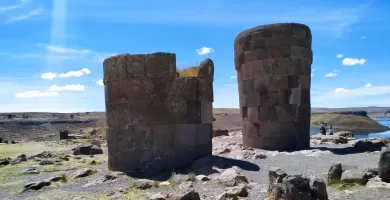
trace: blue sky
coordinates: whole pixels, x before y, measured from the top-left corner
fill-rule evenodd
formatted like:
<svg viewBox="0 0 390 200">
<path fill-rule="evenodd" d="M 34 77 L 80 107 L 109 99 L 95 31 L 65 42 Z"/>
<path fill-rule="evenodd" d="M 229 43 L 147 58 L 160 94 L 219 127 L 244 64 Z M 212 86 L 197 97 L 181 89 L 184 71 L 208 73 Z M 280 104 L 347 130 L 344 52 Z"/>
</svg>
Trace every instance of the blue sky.
<svg viewBox="0 0 390 200">
<path fill-rule="evenodd" d="M 104 88 L 99 84 L 103 76 L 102 61 L 111 55 L 122 53 L 174 52 L 177 56 L 177 65 L 181 68 L 197 64 L 208 56 L 215 62 L 214 107 L 238 108 L 237 80 L 233 77 L 237 74 L 234 67 L 233 48 L 234 37 L 240 32 L 257 25 L 280 22 L 295 22 L 307 24 L 312 29 L 314 60 L 312 67 L 312 107 L 323 107 L 390 106 L 390 24 L 390 1 L 384 0 L 324 0 L 320 1 L 304 0 L 204 0 L 190 1 L 168 0 L 147 0 L 142 1 L 106 0 L 0 0 L 0 112 L 52 111 L 57 112 L 104 111 Z"/>
</svg>

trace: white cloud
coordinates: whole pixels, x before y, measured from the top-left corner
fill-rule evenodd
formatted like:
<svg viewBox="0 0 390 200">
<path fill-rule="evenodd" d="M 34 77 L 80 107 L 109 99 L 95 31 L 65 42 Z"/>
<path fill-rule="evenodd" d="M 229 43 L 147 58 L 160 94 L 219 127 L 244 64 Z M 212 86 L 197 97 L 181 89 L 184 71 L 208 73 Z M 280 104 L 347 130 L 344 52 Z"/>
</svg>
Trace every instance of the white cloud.
<svg viewBox="0 0 390 200">
<path fill-rule="evenodd" d="M 334 70 L 331 72 L 326 74 L 326 75 L 324 76 L 328 78 L 337 76 L 339 74 L 340 70 Z"/>
<path fill-rule="evenodd" d="M 211 53 L 215 51 L 211 48 L 207 47 L 203 46 L 205 47 L 202 47 L 198 49 L 196 49 L 197 54 L 202 55 L 206 55 Z"/>
<path fill-rule="evenodd" d="M 347 98 L 353 98 L 365 96 L 370 96 L 381 95 L 390 94 L 390 85 L 379 86 L 375 86 L 370 83 L 367 83 L 364 87 L 352 89 L 337 88 L 337 89 L 332 92 L 335 93 L 339 93 L 338 95 L 342 94 L 341 95 L 340 97 Z"/>
<path fill-rule="evenodd" d="M 345 55 L 342 54 L 337 54 L 337 58 L 341 58 Z"/>
<path fill-rule="evenodd" d="M 331 72 L 329 73 L 328 73 L 324 76 L 328 78 L 337 76 L 339 74 Z"/>
<path fill-rule="evenodd" d="M 85 86 L 84 85 L 76 84 L 72 84 L 70 85 L 66 85 L 62 86 L 52 85 L 48 90 L 48 91 L 53 92 L 70 91 L 83 91 L 85 90 Z"/>
<path fill-rule="evenodd" d="M 82 77 L 80 76 L 91 74 L 91 72 L 88 68 L 84 68 L 78 71 L 71 71 L 64 73 L 57 74 L 57 73 L 50 72 L 42 74 L 41 77 L 42 79 L 46 79 L 51 80 L 58 77 L 62 78 L 77 77 Z"/>
<path fill-rule="evenodd" d="M 75 49 L 62 47 L 60 46 L 49 45 L 45 47 L 47 48 L 46 49 L 51 52 L 58 53 L 82 53 L 87 54 L 91 53 L 91 51 L 87 49 Z"/>
<path fill-rule="evenodd" d="M 8 18 L 5 22 L 6 23 L 11 23 L 24 20 L 34 17 L 42 13 L 45 10 L 41 7 L 31 10 L 28 12 L 27 13 L 12 17 Z"/>
<path fill-rule="evenodd" d="M 44 79 L 51 80 L 57 77 L 57 74 L 56 73 L 48 72 L 49 73 L 45 73 L 41 75 L 41 78 Z"/>
<path fill-rule="evenodd" d="M 233 79 L 237 79 L 237 76 L 235 75 L 233 75 L 229 78 Z"/>
<path fill-rule="evenodd" d="M 0 6 L 0 12 L 6 12 L 11 11 L 24 7 L 25 5 L 26 4 L 31 2 L 31 0 L 19 0 L 21 1 L 17 4 L 11 5 Z"/>
<path fill-rule="evenodd" d="M 91 74 L 91 72 L 88 68 L 84 68 L 79 71 L 81 71 L 86 74 L 89 75 L 87 74 Z"/>
<path fill-rule="evenodd" d="M 344 88 L 335 88 L 337 89 L 333 90 L 333 93 L 336 93 L 348 91 L 349 90 L 347 90 Z"/>
<path fill-rule="evenodd" d="M 367 83 L 365 86 L 365 88 L 370 88 L 374 86 L 370 83 Z"/>
<path fill-rule="evenodd" d="M 18 93 L 14 96 L 17 98 L 26 98 L 43 97 L 50 97 L 57 96 L 60 94 L 57 92 L 53 91 L 43 92 L 35 90 L 31 90 L 33 91 L 21 92 L 23 93 Z"/>
<path fill-rule="evenodd" d="M 365 36 L 361 36 L 363 37 L 360 37 L 360 39 L 367 39 L 369 37 Z"/>
<path fill-rule="evenodd" d="M 96 85 L 97 84 L 101 86 L 103 86 L 104 85 L 103 80 L 104 79 L 99 79 L 101 80 L 96 81 Z"/>
<path fill-rule="evenodd" d="M 367 61 L 366 59 L 350 58 L 344 58 L 342 62 L 342 64 L 347 66 L 360 65 L 364 65 Z"/>
</svg>

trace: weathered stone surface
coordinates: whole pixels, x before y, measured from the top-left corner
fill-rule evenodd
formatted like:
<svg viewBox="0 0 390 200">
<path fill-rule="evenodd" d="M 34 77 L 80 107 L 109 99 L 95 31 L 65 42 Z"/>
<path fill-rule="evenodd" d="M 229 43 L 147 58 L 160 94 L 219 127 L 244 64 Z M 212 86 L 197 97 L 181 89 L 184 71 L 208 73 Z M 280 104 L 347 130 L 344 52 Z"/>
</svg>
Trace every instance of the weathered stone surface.
<svg viewBox="0 0 390 200">
<path fill-rule="evenodd" d="M 92 144 L 86 144 L 84 145 L 80 145 L 73 149 L 74 150 L 73 154 L 76 155 L 88 155 L 103 154 L 103 150 L 99 147 Z"/>
<path fill-rule="evenodd" d="M 20 155 L 9 163 L 12 165 L 13 165 L 23 162 L 27 161 L 27 158 L 25 154 L 22 154 Z"/>
<path fill-rule="evenodd" d="M 341 178 L 343 171 L 343 167 L 341 163 L 336 163 L 332 164 L 328 172 L 327 177 L 327 181 L 330 183 L 337 181 L 339 181 Z"/>
<path fill-rule="evenodd" d="M 146 179 L 140 179 L 136 180 L 133 184 L 133 186 L 139 189 L 146 190 L 144 189 L 148 189 L 152 187 L 153 187 L 154 181 Z"/>
<path fill-rule="evenodd" d="M 386 182 L 389 182 L 390 184 L 390 150 L 386 150 L 381 152 L 380 159 L 378 165 L 378 174 L 381 179 Z"/>
<path fill-rule="evenodd" d="M 155 53 L 151 54 L 137 55 L 124 54 L 111 57 L 103 61 L 106 106 L 108 160 L 109 170 L 121 171 L 133 176 L 153 176 L 165 170 L 170 171 L 174 168 L 182 167 L 189 164 L 199 157 L 211 155 L 212 151 L 212 112 L 214 64 L 211 59 L 206 59 L 200 63 L 198 77 L 181 77 L 177 74 L 176 65 L 176 55 L 169 53 Z"/>
<path fill-rule="evenodd" d="M 328 197 L 325 183 L 322 180 L 312 176 L 312 179 L 307 178 L 300 175 L 288 175 L 283 171 L 279 169 L 271 169 L 269 172 L 269 182 L 267 194 L 269 200 L 277 200 L 282 199 L 291 200 L 295 199 L 308 200 L 316 199 L 321 200 L 328 200 Z"/>
<path fill-rule="evenodd" d="M 51 182 L 47 181 L 39 181 L 37 182 L 32 182 L 25 185 L 23 191 L 34 190 L 38 190 L 46 186 L 50 186 L 51 184 Z"/>
<path fill-rule="evenodd" d="M 352 170 L 347 170 L 342 173 L 341 180 L 342 181 L 346 183 L 355 183 L 359 184 L 364 185 L 366 184 L 368 180 L 368 176 L 365 172 L 354 169 L 350 169 Z"/>
<path fill-rule="evenodd" d="M 271 150 L 300 150 L 309 148 L 310 144 L 309 136 L 310 124 L 310 96 L 311 74 L 311 65 L 313 57 L 311 49 L 311 31 L 306 25 L 293 23 L 281 23 L 255 27 L 242 32 L 237 36 L 234 43 L 235 59 L 235 67 L 237 71 L 237 78 L 239 90 L 239 97 L 240 107 L 243 123 L 248 126 L 243 127 L 243 143 L 247 146 Z M 269 125 L 268 122 L 284 122 L 276 125 Z M 293 105 L 298 109 L 291 109 Z"/>
<path fill-rule="evenodd" d="M 235 169 L 234 168 L 230 168 L 226 170 L 220 175 L 219 180 L 221 183 L 227 186 L 235 186 L 239 184 L 240 183 L 248 183 L 248 179 L 240 173 Z"/>
<path fill-rule="evenodd" d="M 68 139 L 69 132 L 67 131 L 69 130 L 62 130 L 64 131 L 60 130 L 59 137 L 60 135 L 60 140 L 64 139 Z"/>
</svg>

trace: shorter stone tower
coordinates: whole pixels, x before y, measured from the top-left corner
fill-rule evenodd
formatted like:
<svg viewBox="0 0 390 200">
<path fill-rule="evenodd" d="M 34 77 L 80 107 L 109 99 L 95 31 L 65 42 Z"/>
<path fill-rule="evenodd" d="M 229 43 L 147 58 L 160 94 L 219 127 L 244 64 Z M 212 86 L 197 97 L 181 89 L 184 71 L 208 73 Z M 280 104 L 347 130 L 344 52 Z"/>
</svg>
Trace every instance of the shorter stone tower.
<svg viewBox="0 0 390 200">
<path fill-rule="evenodd" d="M 107 131 L 108 155 L 108 166 L 110 170 L 121 171 L 133 176 L 140 177 L 153 176 L 163 171 L 170 171 L 174 168 L 186 167 L 199 157 L 212 155 L 212 119 L 213 86 L 214 64 L 209 58 L 200 63 L 198 77 L 177 77 L 176 66 L 176 55 L 169 53 L 154 53 L 152 54 L 138 54 L 134 55 L 124 54 L 111 57 L 104 61 L 104 76 Z"/>
<path fill-rule="evenodd" d="M 235 64 L 239 89 L 239 96 L 243 130 L 243 144 L 250 147 L 274 150 L 297 150 L 310 148 L 310 96 L 311 74 L 311 66 L 313 58 L 311 48 L 312 37 L 310 29 L 306 25 L 293 23 L 281 23 L 259 26 L 255 27 L 242 32 L 237 36 L 234 43 L 235 57 Z"/>
</svg>

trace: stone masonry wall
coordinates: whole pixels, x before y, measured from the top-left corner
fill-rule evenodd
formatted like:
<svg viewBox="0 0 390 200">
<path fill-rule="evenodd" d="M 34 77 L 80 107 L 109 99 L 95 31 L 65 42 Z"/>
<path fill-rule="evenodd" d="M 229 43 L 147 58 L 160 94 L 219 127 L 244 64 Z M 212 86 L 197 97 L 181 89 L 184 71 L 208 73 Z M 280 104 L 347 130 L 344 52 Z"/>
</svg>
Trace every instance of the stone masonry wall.
<svg viewBox="0 0 390 200">
<path fill-rule="evenodd" d="M 153 176 L 162 171 L 183 167 L 189 165 L 196 159 L 200 157 L 211 155 L 212 151 L 212 124 L 213 80 L 214 68 L 213 63 L 209 58 L 200 63 L 199 77 L 177 77 L 176 68 L 176 55 L 169 53 L 155 53 L 151 54 L 139 54 L 135 55 L 125 54 L 110 57 L 104 61 L 104 76 L 107 128 L 108 156 L 108 165 L 110 170 L 121 171 L 133 176 Z"/>
<path fill-rule="evenodd" d="M 240 109 L 241 113 L 243 130 L 243 142 L 245 146 L 273 150 L 296 150 L 309 148 L 310 144 L 310 116 L 311 112 L 310 99 L 311 71 L 312 57 L 311 44 L 312 38 L 310 29 L 306 25 L 291 23 L 283 23 L 258 26 L 240 33 L 236 38 L 234 43 L 235 61 L 239 90 Z"/>
</svg>

